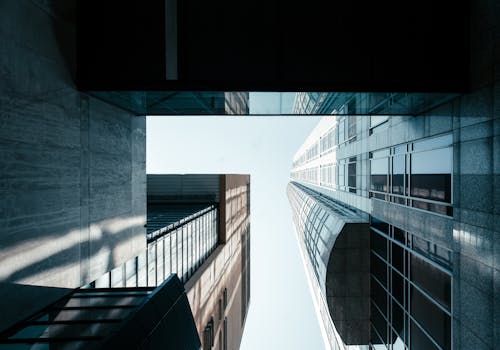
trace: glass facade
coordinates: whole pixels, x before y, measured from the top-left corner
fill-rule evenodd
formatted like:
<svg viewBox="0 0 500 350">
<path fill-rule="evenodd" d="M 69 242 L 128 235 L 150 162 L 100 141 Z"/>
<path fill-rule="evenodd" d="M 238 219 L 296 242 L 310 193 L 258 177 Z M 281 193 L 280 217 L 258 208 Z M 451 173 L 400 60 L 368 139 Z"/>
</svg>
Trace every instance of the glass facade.
<svg viewBox="0 0 500 350">
<path fill-rule="evenodd" d="M 318 167 L 310 167 L 312 168 L 308 168 L 293 172 L 291 176 L 292 179 L 296 181 L 305 182 L 313 184 L 317 184 L 319 183 L 318 172 Z"/>
<path fill-rule="evenodd" d="M 451 337 L 452 317 L 451 300 L 452 278 L 452 252 L 431 242 L 372 217 L 370 238 L 371 292 L 371 349 L 451 349 Z"/>
<path fill-rule="evenodd" d="M 342 230 L 346 222 L 355 223 L 367 222 L 367 217 L 363 216 L 360 211 L 324 196 L 300 184 L 293 182 L 287 188 L 288 197 L 292 208 L 293 218 L 297 233 L 300 249 L 309 279 L 313 287 L 313 298 L 319 311 L 323 326 L 331 348 L 335 350 L 347 349 L 331 317 L 326 296 L 326 274 L 331 251 L 336 237 Z"/>
<path fill-rule="evenodd" d="M 297 167 L 301 165 L 311 161 L 315 159 L 319 156 L 319 143 L 316 142 L 305 151 L 293 164 L 294 167 Z"/>
<path fill-rule="evenodd" d="M 249 115 L 249 92 L 243 92 L 196 91 L 91 91 L 90 94 L 113 105 L 115 105 L 139 115 L 222 115 L 226 114 L 235 115 Z"/>
<path fill-rule="evenodd" d="M 453 260 L 452 251 L 420 236 L 380 220 L 371 216 L 370 223 L 369 275 L 370 297 L 370 342 L 366 345 L 373 349 L 403 350 L 420 349 L 452 350 L 452 282 Z M 332 348 L 346 348 L 337 331 L 338 327 L 333 324 L 328 304 L 324 295 L 326 267 L 323 257 L 332 254 L 333 249 L 328 242 L 335 237 L 338 226 L 338 220 L 332 220 L 330 209 L 346 216 L 346 221 L 350 223 L 348 207 L 343 208 L 336 202 L 297 183 L 293 183 L 289 186 L 288 195 L 293 211 L 293 219 L 299 235 L 299 241 L 308 272 L 313 278 L 312 283 L 316 286 L 317 292 L 314 296 L 319 308 Z M 329 209 L 328 201 L 336 204 Z"/>
<path fill-rule="evenodd" d="M 430 138 L 376 151 L 370 153 L 370 197 L 416 208 L 448 216 L 453 216 L 452 195 L 453 151 L 451 134 Z"/>
<path fill-rule="evenodd" d="M 363 221 L 360 212 L 348 206 L 328 198 L 317 193 L 298 183 L 292 183 L 287 190 L 289 201 L 294 209 L 293 216 L 294 223 L 301 235 L 300 240 L 303 240 L 309 260 L 314 269 L 316 278 L 320 281 L 326 276 L 326 267 L 328 263 L 329 252 L 333 243 L 331 236 L 339 233 L 343 225 L 347 221 Z"/>
<path fill-rule="evenodd" d="M 281 115 L 364 115 L 416 115 L 427 109 L 430 105 L 442 103 L 457 97 L 459 94 L 433 93 L 363 93 L 341 92 L 258 92 L 262 95 L 267 95 L 267 108 L 252 105 L 251 92 L 245 91 L 129 91 L 99 91 L 93 90 L 88 93 L 106 102 L 132 112 L 138 115 Z M 291 103 L 283 103 L 292 99 Z M 293 93 L 295 97 L 290 98 Z"/>
<path fill-rule="evenodd" d="M 142 254 L 107 273 L 90 285 L 100 288 L 117 287 L 126 287 L 158 286 L 172 273 L 177 274 L 182 283 L 186 282 L 210 255 L 217 246 L 218 242 L 218 208 L 213 205 L 197 213 L 190 216 L 188 220 L 182 220 L 169 226 L 169 230 L 161 230 L 149 234 L 147 250 Z"/>
<path fill-rule="evenodd" d="M 369 170 L 370 174 L 368 183 L 360 181 L 360 173 L 361 159 L 365 159 L 363 154 L 344 158 L 329 155 L 350 142 L 356 140 L 356 117 L 338 117 L 333 127 L 327 130 L 319 139 L 300 154 L 293 163 L 293 169 L 291 173 L 292 180 L 321 186 L 336 190 L 349 192 L 372 198 L 379 199 L 447 216 L 453 216 L 452 180 L 453 166 L 453 139 L 451 134 L 436 136 L 369 152 Z M 383 117 L 370 122 L 371 129 L 386 125 L 387 118 Z M 318 158 L 327 160 L 316 162 L 311 167 L 306 164 Z"/>
<path fill-rule="evenodd" d="M 328 115 L 332 114 L 343 115 L 413 115 L 420 114 L 431 106 L 443 103 L 457 96 L 457 94 L 431 93 L 355 93 L 323 92 L 300 92 L 296 94 L 292 114 L 307 115 Z M 380 120 L 374 120 L 373 127 Z"/>
<path fill-rule="evenodd" d="M 375 349 L 446 349 L 465 347 L 473 344 L 495 348 L 496 341 L 490 336 L 497 329 L 491 322 L 491 274 L 495 252 L 493 223 L 490 219 L 494 216 L 494 174 L 491 155 L 495 153 L 491 141 L 493 127 L 491 116 L 464 119 L 459 117 L 469 113 L 470 109 L 463 111 L 452 102 L 422 115 L 408 116 L 325 116 L 302 144 L 293 160 L 300 158 L 315 142 L 319 145 L 319 156 L 312 161 L 291 168 L 291 180 L 332 199 L 351 205 L 375 217 L 372 222 L 371 250 L 369 254 L 371 299 L 364 309 L 371 312 L 371 347 Z M 343 307 L 340 300 L 330 312 L 333 322 L 346 343 L 352 344 L 342 331 L 343 322 L 335 313 Z M 350 131 L 357 128 L 356 141 L 349 143 Z M 376 217 L 394 226 L 381 227 Z M 307 259 L 311 248 L 304 242 L 303 247 Z M 350 262 L 360 261 L 357 254 L 350 254 Z M 339 289 L 346 285 L 332 279 L 330 285 L 339 285 Z M 356 119 L 356 127 L 347 125 L 349 119 Z M 305 228 L 295 225 L 300 236 Z M 477 133 L 478 127 L 485 132 Z"/>
<path fill-rule="evenodd" d="M 334 163 L 299 170 L 292 172 L 291 177 L 294 180 L 319 185 L 337 190 L 349 192 L 353 193 L 357 193 L 359 186 L 357 179 L 358 175 L 357 171 L 358 167 L 357 157 L 348 157 L 350 158 L 341 159 Z"/>
<path fill-rule="evenodd" d="M 404 231 L 372 216 L 370 226 L 369 276 L 370 302 L 369 348 L 393 350 L 430 349 L 448 350 L 452 348 L 452 282 L 453 258 L 451 250 L 426 239 L 420 235 Z M 306 185 L 293 184 L 307 193 L 315 191 L 306 188 L 308 183 L 337 191 L 354 193 L 362 197 L 386 201 L 448 217 L 453 216 L 452 180 L 453 168 L 453 139 L 451 134 L 443 134 L 347 157 L 351 152 L 346 151 L 349 141 L 357 139 L 355 128 L 361 123 L 367 135 L 380 132 L 388 127 L 388 117 L 371 117 L 369 123 L 349 122 L 358 118 L 338 117 L 313 145 L 319 145 L 319 160 L 309 165 L 304 151 L 299 156 L 302 160 L 301 164 L 292 170 L 291 179 Z M 297 231 L 304 235 L 302 246 L 310 267 L 321 287 L 321 262 L 317 258 L 321 253 L 322 244 L 332 236 L 331 232 L 322 237 L 322 230 L 334 230 L 334 224 L 321 219 L 321 209 L 302 208 L 301 214 L 294 214 Z M 333 325 L 331 339 L 335 339 L 336 330 L 341 329 L 340 325 Z M 290 201 L 293 208 L 298 200 L 292 197 Z M 324 316 L 324 326 L 328 329 L 328 322 Z M 321 228 L 316 230 L 314 226 L 318 221 Z M 332 347 L 342 347 L 338 341 Z M 325 314 L 333 312 L 326 307 Z M 322 200 L 328 197 L 318 194 Z"/>
</svg>

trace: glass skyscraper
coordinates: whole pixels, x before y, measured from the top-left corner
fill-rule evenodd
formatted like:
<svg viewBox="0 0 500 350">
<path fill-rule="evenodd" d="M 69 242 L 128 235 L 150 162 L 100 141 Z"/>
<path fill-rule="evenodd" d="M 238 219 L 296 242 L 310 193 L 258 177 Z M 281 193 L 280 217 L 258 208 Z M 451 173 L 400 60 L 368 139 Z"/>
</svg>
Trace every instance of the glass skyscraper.
<svg viewBox="0 0 500 350">
<path fill-rule="evenodd" d="M 494 305 L 494 261 L 500 256 L 491 243 L 493 231 L 485 220 L 494 216 L 493 196 L 489 189 L 494 178 L 490 177 L 495 160 L 490 157 L 495 146 L 492 142 L 494 119 L 490 116 L 469 119 L 457 116 L 466 111 L 466 102 L 477 108 L 489 106 L 487 101 L 467 102 L 464 96 L 447 102 L 425 114 L 414 116 L 325 116 L 294 156 L 288 193 L 293 210 L 296 231 L 313 290 L 314 299 L 319 311 L 325 338 L 332 349 L 453 349 L 471 343 L 474 349 L 490 343 L 495 329 L 492 309 Z"/>
</svg>

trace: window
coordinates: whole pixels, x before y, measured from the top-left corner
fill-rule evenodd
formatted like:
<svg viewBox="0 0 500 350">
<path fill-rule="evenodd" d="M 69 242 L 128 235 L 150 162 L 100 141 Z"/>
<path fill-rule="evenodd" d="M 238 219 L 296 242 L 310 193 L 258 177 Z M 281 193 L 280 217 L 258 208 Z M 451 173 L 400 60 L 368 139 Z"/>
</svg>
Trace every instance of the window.
<svg viewBox="0 0 500 350">
<path fill-rule="evenodd" d="M 411 348 L 414 349 L 420 349 L 437 350 L 438 348 L 420 328 L 414 321 L 410 321 L 411 343 Z"/>
<path fill-rule="evenodd" d="M 222 301 L 223 300 L 219 299 L 218 304 L 218 320 L 220 321 L 222 318 L 222 312 L 223 314 L 222 305 Z"/>
<path fill-rule="evenodd" d="M 318 157 L 320 152 L 321 142 L 315 142 L 313 145 L 306 149 L 306 150 L 297 160 L 293 162 L 293 167 L 296 167 L 308 162 Z"/>
<path fill-rule="evenodd" d="M 451 135 L 446 135 L 373 152 L 370 156 L 370 197 L 394 202 L 398 204 L 411 206 L 420 209 L 448 216 L 452 216 L 452 170 L 453 149 L 450 143 L 452 140 Z"/>
<path fill-rule="evenodd" d="M 348 169 L 348 182 L 349 192 L 357 193 L 356 192 L 356 157 L 351 157 L 353 158 L 349 158 Z"/>
<path fill-rule="evenodd" d="M 345 118 L 341 118 L 338 125 L 339 135 L 338 143 L 339 145 L 343 143 L 346 141 L 345 136 Z"/>
<path fill-rule="evenodd" d="M 335 136 L 336 128 L 332 128 L 325 134 L 321 137 L 320 142 L 320 153 L 323 154 L 328 152 L 336 146 L 335 140 Z"/>
<path fill-rule="evenodd" d="M 328 164 L 330 165 L 321 166 L 320 171 L 321 172 L 320 185 L 332 188 L 336 188 L 337 183 L 335 173 L 336 175 L 336 165 L 332 164 Z"/>
<path fill-rule="evenodd" d="M 380 192 L 388 192 L 388 182 L 389 166 L 387 156 L 389 152 L 382 152 L 373 152 L 371 155 L 372 158 L 370 162 L 370 190 Z"/>
<path fill-rule="evenodd" d="M 388 252 L 387 245 L 387 241 L 383 236 L 376 233 L 372 233 L 370 241 L 372 251 L 376 252 L 378 255 L 384 259 L 387 259 L 388 254 L 386 253 Z"/>
<path fill-rule="evenodd" d="M 338 164 L 338 179 L 339 179 L 338 183 L 338 187 L 340 190 L 344 190 L 346 189 L 345 172 L 345 160 L 341 160 Z"/>
<path fill-rule="evenodd" d="M 356 117 L 352 116 L 348 117 L 347 118 L 347 125 L 348 125 L 347 129 L 348 140 L 351 142 L 356 140 Z"/>
<path fill-rule="evenodd" d="M 311 168 L 305 169 L 299 171 L 293 172 L 291 177 L 295 180 L 300 181 L 308 182 L 316 184 L 318 184 L 318 171 L 321 168 L 315 167 Z M 322 173 L 319 173 L 320 177 Z"/>
<path fill-rule="evenodd" d="M 450 310 L 451 308 L 451 280 L 449 276 L 439 269 L 429 264 L 420 258 L 414 255 L 411 255 L 410 265 L 412 281 L 419 287 L 427 293 L 444 307 Z"/>
<path fill-rule="evenodd" d="M 375 337 L 372 333 L 371 346 L 384 343 L 390 348 L 395 349 L 422 349 L 438 349 L 447 350 L 451 348 L 451 260 L 449 265 L 437 264 L 439 260 L 433 252 L 437 251 L 436 245 L 415 235 L 383 222 L 372 217 L 370 240 L 371 252 L 370 271 L 371 275 L 370 286 L 372 332 L 377 332 Z M 440 251 L 451 251 L 440 247 Z"/>
<path fill-rule="evenodd" d="M 405 195 L 405 178 L 404 180 L 405 172 L 405 154 L 401 155 L 397 155 L 392 158 L 392 193 L 401 195 Z"/>
<path fill-rule="evenodd" d="M 203 335 L 203 350 L 211 350 L 214 344 L 214 325 L 213 318 L 211 318 L 204 330 Z"/>
<path fill-rule="evenodd" d="M 451 321 L 450 316 L 438 307 L 413 286 L 411 286 L 410 291 L 411 292 L 410 297 L 411 303 L 410 307 L 411 313 L 417 321 L 443 349 L 450 349 L 451 337 Z"/>
<path fill-rule="evenodd" d="M 412 196 L 437 201 L 451 203 L 451 187 L 452 159 L 453 153 L 451 147 L 445 148 L 413 153 L 411 156 L 411 167 L 410 190 Z"/>
<path fill-rule="evenodd" d="M 228 301 L 227 296 L 227 288 L 224 288 L 223 297 L 223 302 L 224 310 L 226 309 Z"/>
</svg>

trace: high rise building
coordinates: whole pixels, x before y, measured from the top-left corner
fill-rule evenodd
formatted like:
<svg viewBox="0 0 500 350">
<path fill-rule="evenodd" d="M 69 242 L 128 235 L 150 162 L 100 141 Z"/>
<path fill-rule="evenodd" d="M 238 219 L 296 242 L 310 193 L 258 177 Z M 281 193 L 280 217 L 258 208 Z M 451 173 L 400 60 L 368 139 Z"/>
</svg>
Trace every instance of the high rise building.
<svg viewBox="0 0 500 350">
<path fill-rule="evenodd" d="M 255 2 L 243 12 L 229 0 L 217 3 L 193 1 L 182 2 L 158 0 L 131 4 L 84 0 L 80 1 L 3 0 L 0 7 L 0 154 L 0 332 L 18 322 L 31 322 L 35 328 L 50 322 L 43 317 L 54 312 L 51 307 L 38 319 L 28 319 L 44 305 L 78 309 L 76 300 L 91 300 L 97 296 L 74 290 L 99 280 L 107 273 L 109 285 L 134 283 L 126 265 L 148 249 L 146 236 L 147 212 L 145 158 L 145 114 L 203 114 L 246 113 L 247 91 L 322 91 L 308 93 L 316 103 L 331 101 L 329 106 L 306 107 L 305 113 L 371 115 L 368 127 L 362 117 L 353 122 L 339 119 L 338 137 L 333 133 L 295 161 L 305 162 L 338 146 L 339 163 L 325 164 L 325 184 L 313 186 L 315 172 L 304 162 L 295 174 L 303 184 L 320 192 L 344 182 L 327 195 L 342 203 L 335 214 L 345 223 L 366 225 L 371 214 L 371 229 L 393 243 L 384 262 L 394 265 L 395 228 L 404 229 L 407 245 L 398 245 L 406 256 L 417 254 L 418 237 L 452 252 L 453 266 L 436 265 L 439 271 L 451 274 L 452 308 L 440 308 L 451 315 L 451 341 L 454 348 L 490 348 L 500 342 L 498 280 L 497 178 L 498 100 L 498 9 L 492 1 L 420 1 L 400 4 L 369 1 L 364 10 L 348 1 L 315 0 L 306 7 L 301 2 L 284 7 L 278 0 Z M 440 194 L 448 178 L 412 168 L 419 141 L 452 133 L 453 170 L 450 196 Z M 212 318 L 214 301 L 211 297 L 192 322 L 203 344 L 223 344 L 233 343 L 233 331 L 220 333 L 238 318 L 225 314 L 227 322 Z M 210 280 L 193 258 L 195 265 L 181 264 L 180 281 L 168 277 L 162 290 L 182 298 L 183 291 L 198 273 Z M 429 339 L 439 346 L 441 340 L 410 312 L 404 313 L 404 340 Z M 391 162 L 401 154 L 393 147 L 404 147 L 404 158 L 411 160 L 404 170 L 404 193 L 393 189 L 402 172 L 392 164 L 383 165 L 385 157 Z M 165 265 L 143 278 L 137 264 L 135 283 L 158 283 L 165 275 Z M 155 298 L 153 285 L 136 290 L 141 306 Z M 411 184 L 438 178 L 438 189 L 411 188 Z M 318 276 L 329 276 L 325 256 L 315 261 Z M 405 284 L 437 300 L 404 273 Z M 352 312 L 361 328 L 366 327 L 366 314 Z M 230 248 L 216 248 L 202 264 L 217 264 L 213 254 Z M 218 284 L 211 289 L 218 296 L 224 306 L 224 288 Z M 377 230 L 373 217 L 391 225 Z M 248 298 L 248 284 L 243 277 L 241 294 Z M 184 301 L 201 302 L 194 291 Z M 398 278 L 387 275 L 386 289 Z M 383 261 L 384 252 L 372 252 L 373 257 Z M 397 330 L 397 318 L 385 317 Z M 333 170 L 338 168 L 338 179 L 332 180 Z M 368 177 L 369 162 L 376 165 Z M 111 310 L 138 306 L 126 304 Z M 340 332 L 349 331 L 350 320 Z M 415 337 L 421 330 L 428 338 Z M 438 153 L 449 148 L 441 143 Z M 366 338 L 350 336 L 351 342 Z M 447 171 L 444 161 L 438 171 Z M 311 252 L 317 242 L 308 242 Z M 163 304 L 161 310 L 169 310 L 171 305 Z M 248 305 L 241 303 L 242 316 Z M 110 324 L 122 318 L 109 318 Z"/>
<path fill-rule="evenodd" d="M 496 156 L 498 119 L 488 112 L 498 103 L 489 98 L 489 87 L 469 95 L 462 95 L 417 116 L 332 116 L 323 118 L 294 156 L 288 191 L 297 234 L 325 337 L 332 349 L 450 349 L 493 348 L 498 335 L 498 261 L 500 255 L 495 225 L 497 214 L 495 175 L 499 164 Z"/>
<path fill-rule="evenodd" d="M 148 252 L 154 242 L 156 254 L 155 261 L 159 261 L 158 252 L 170 246 L 170 268 L 166 252 L 163 265 L 166 271 L 177 272 L 184 284 L 203 349 L 238 349 L 242 335 L 250 300 L 250 177 L 246 175 L 148 175 Z M 179 221 L 172 221 L 172 213 L 182 213 L 183 219 Z"/>
<path fill-rule="evenodd" d="M 53 305 L 38 305 L 39 312 L 8 329 L 0 335 L 0 344 L 6 348 L 32 344 L 46 344 L 63 349 L 124 347 L 198 349 L 202 345 L 203 349 L 237 349 L 241 340 L 250 298 L 249 252 L 250 246 L 249 219 L 249 175 L 148 175 L 147 249 L 137 256 L 114 268 L 80 289 L 71 290 Z M 140 332 L 131 330 L 140 327 Z"/>
</svg>

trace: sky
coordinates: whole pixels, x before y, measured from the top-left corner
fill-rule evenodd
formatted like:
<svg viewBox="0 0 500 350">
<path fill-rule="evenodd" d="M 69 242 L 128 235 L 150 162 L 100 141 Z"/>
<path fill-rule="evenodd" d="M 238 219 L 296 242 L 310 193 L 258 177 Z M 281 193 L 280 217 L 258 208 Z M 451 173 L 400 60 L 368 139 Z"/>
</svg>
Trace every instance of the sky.
<svg viewBox="0 0 500 350">
<path fill-rule="evenodd" d="M 290 205 L 286 196 L 286 190 L 293 156 L 308 135 L 319 121 L 318 117 L 212 116 L 195 117 L 191 116 L 147 116 L 147 173 L 236 173 L 251 174 L 251 299 L 240 350 L 324 349 L 324 346 L 293 227 Z M 254 113 L 265 113 L 270 103 L 268 95 L 255 94 L 250 96 Z M 282 107 L 289 108 L 294 99 L 282 98 Z"/>
</svg>

